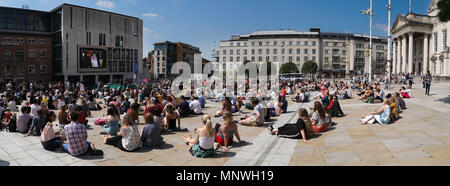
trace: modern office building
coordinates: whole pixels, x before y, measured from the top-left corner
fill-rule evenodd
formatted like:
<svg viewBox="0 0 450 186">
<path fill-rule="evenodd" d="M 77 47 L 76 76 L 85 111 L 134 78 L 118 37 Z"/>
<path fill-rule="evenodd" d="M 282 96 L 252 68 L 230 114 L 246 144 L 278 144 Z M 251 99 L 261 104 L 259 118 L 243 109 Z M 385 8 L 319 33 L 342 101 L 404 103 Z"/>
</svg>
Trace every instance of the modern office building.
<svg viewBox="0 0 450 186">
<path fill-rule="evenodd" d="M 170 74 L 173 64 L 179 62 L 188 62 L 191 66 L 191 72 L 194 73 L 194 54 L 201 54 L 200 49 L 197 47 L 187 44 L 179 42 L 175 42 L 165 41 L 166 42 L 155 43 L 154 46 L 153 56 L 154 64 L 153 62 L 154 68 L 154 72 L 153 73 L 156 77 L 161 78 L 174 78 L 180 75 L 178 74 Z"/>
<path fill-rule="evenodd" d="M 440 22 L 437 16 L 440 10 L 437 7 L 438 0 L 433 0 L 428 11 L 428 15 L 422 15 L 411 13 L 405 15 L 399 14 L 392 29 L 393 37 L 393 73 L 409 73 L 415 75 L 423 75 L 430 71 L 432 75 L 443 77 L 450 78 L 450 41 L 448 40 L 450 27 L 450 22 Z"/>
<path fill-rule="evenodd" d="M 53 79 L 61 81 L 68 80 L 73 82 L 82 81 L 88 84 L 93 84 L 99 81 L 106 82 L 118 82 L 138 80 L 143 71 L 142 59 L 143 39 L 143 21 L 138 18 L 90 8 L 67 4 L 63 4 L 48 12 L 44 12 L 25 9 L 7 8 L 1 7 L 0 15 L 1 29 L 17 33 L 27 33 L 32 32 L 38 34 L 42 34 L 51 37 L 50 43 L 52 48 L 50 55 L 52 60 L 51 68 L 53 75 Z"/>
<path fill-rule="evenodd" d="M 12 80 L 17 81 L 32 81 L 30 80 L 41 81 L 45 80 L 47 81 L 52 79 L 52 38 L 50 32 L 50 21 L 48 13 L 39 11 L 0 7 L 0 81 L 8 81 Z"/>
<path fill-rule="evenodd" d="M 324 74 L 335 77 L 342 77 L 346 74 L 355 73 L 364 74 L 369 72 L 369 57 L 368 53 L 369 41 L 369 37 L 364 35 L 339 33 L 325 33 L 320 31 L 320 28 L 311 28 L 309 32 L 301 32 L 293 30 L 263 31 L 258 31 L 251 34 L 232 36 L 231 40 L 221 41 L 218 60 L 224 63 L 225 69 L 236 69 L 245 61 L 259 62 L 260 63 L 269 61 L 274 63 L 279 66 L 287 62 L 292 62 L 296 64 L 299 70 L 306 61 L 313 61 L 317 63 L 319 67 L 319 74 Z M 373 71 L 377 74 L 384 74 L 386 70 L 387 56 L 387 39 L 378 37 L 373 37 Z"/>
</svg>

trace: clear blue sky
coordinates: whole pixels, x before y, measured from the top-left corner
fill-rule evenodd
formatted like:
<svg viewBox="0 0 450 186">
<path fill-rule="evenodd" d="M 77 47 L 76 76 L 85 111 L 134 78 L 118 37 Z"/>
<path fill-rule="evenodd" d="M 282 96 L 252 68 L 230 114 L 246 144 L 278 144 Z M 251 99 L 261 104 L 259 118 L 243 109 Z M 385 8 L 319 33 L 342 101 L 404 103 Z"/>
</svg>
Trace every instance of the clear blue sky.
<svg viewBox="0 0 450 186">
<path fill-rule="evenodd" d="M 231 35 L 250 33 L 257 30 L 280 29 L 291 29 L 307 31 L 311 27 L 319 27 L 325 32 L 339 32 L 365 34 L 369 33 L 369 17 L 361 15 L 360 10 L 369 9 L 369 0 L 68 0 L 64 1 L 58 0 L 0 0 L 0 6 L 19 7 L 23 5 L 29 5 L 31 9 L 48 11 L 63 3 L 67 3 L 120 13 L 141 18 L 144 22 L 144 56 L 153 49 L 153 43 L 167 40 L 184 42 L 199 47 L 203 53 L 203 58 L 211 59 L 211 50 L 215 48 L 214 41 L 218 41 L 230 39 Z M 387 10 L 386 5 L 389 0 L 374 0 L 374 35 L 381 36 L 387 36 Z M 392 25 L 398 14 L 407 14 L 410 0 L 393 0 Z M 412 0 L 413 13 L 426 14 L 431 0 Z"/>
</svg>

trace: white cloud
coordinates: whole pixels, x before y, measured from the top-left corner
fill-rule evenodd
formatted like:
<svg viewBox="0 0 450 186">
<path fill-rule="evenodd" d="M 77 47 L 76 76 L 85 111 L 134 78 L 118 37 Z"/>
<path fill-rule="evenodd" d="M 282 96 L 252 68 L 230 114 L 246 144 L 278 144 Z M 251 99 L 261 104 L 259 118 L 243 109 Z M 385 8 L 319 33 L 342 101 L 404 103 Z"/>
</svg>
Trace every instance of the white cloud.
<svg viewBox="0 0 450 186">
<path fill-rule="evenodd" d="M 151 33 L 154 31 L 146 27 L 144 27 L 143 30 L 144 33 Z"/>
<path fill-rule="evenodd" d="M 147 12 L 149 13 L 143 13 L 142 16 L 145 17 L 156 17 L 159 15 L 155 13 Z"/>
<path fill-rule="evenodd" d="M 388 33 L 388 26 L 385 24 L 377 24 L 376 23 L 375 28 L 385 32 Z"/>
<path fill-rule="evenodd" d="M 104 0 L 100 0 L 95 4 L 98 6 L 103 8 L 107 8 L 111 9 L 109 8 L 113 8 L 115 7 L 115 3 L 111 1 Z"/>
</svg>

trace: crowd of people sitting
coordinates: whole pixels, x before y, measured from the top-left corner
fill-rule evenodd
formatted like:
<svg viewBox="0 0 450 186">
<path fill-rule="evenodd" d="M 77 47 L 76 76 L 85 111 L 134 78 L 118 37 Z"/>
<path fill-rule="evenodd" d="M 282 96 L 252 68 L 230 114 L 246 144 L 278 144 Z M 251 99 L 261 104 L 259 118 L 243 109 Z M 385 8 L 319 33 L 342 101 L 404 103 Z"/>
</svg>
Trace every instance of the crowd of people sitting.
<svg viewBox="0 0 450 186">
<path fill-rule="evenodd" d="M 72 84 L 67 82 L 14 83 L 10 82 L 5 85 L 5 94 L 0 97 L 0 110 L 1 126 L 12 132 L 22 133 L 24 137 L 33 136 L 40 136 L 43 148 L 50 151 L 61 150 L 75 156 L 81 156 L 86 154 L 97 155 L 102 155 L 103 151 L 96 149 L 94 143 L 88 141 L 89 119 L 93 112 L 102 110 L 107 114 L 94 121 L 95 125 L 103 126 L 103 131 L 99 133 L 104 137 L 104 143 L 127 152 L 134 152 L 143 147 L 152 148 L 159 148 L 165 143 L 163 137 L 165 133 L 188 131 L 182 124 L 183 117 L 201 116 L 202 127 L 195 130 L 195 137 L 185 135 L 183 139 L 190 148 L 191 154 L 197 157 L 205 158 L 215 154 L 218 149 L 229 151 L 229 147 L 233 145 L 233 140 L 235 136 L 239 143 L 245 143 L 239 134 L 238 125 L 257 127 L 264 126 L 265 122 L 270 122 L 272 117 L 276 117 L 288 112 L 289 103 L 287 98 L 291 96 L 292 102 L 307 103 L 314 99 L 320 100 L 313 102 L 312 110 L 301 109 L 298 113 L 299 118 L 295 124 L 288 124 L 277 129 L 270 124 L 269 128 L 270 134 L 288 138 L 301 138 L 306 143 L 317 134 L 325 132 L 335 125 L 332 118 L 345 116 L 340 104 L 340 100 L 352 99 L 354 90 L 365 103 L 383 103 L 382 107 L 361 120 L 361 123 L 376 123 L 387 124 L 400 118 L 401 110 L 407 109 L 404 99 L 412 98 L 411 86 L 404 87 L 398 92 L 386 95 L 378 83 L 369 84 L 366 79 L 356 79 L 350 84 L 344 81 L 331 81 L 325 78 L 320 81 L 292 82 L 282 82 L 279 95 L 267 97 L 226 97 L 225 91 L 214 95 L 215 100 L 221 102 L 221 108 L 212 115 L 204 114 L 207 96 L 203 95 L 187 97 L 182 96 L 178 98 L 172 95 L 171 88 L 171 81 L 167 80 L 153 82 L 148 84 L 122 84 L 115 86 L 100 83 L 96 86 L 87 89 L 83 83 Z M 236 122 L 233 118 L 233 114 L 243 114 L 243 108 L 252 110 L 250 117 L 246 115 Z M 224 121 L 220 124 L 213 125 L 211 117 L 222 117 Z M 319 92 L 316 97 L 310 99 L 313 91 Z M 139 115 L 143 117 L 144 123 L 140 123 Z"/>
</svg>

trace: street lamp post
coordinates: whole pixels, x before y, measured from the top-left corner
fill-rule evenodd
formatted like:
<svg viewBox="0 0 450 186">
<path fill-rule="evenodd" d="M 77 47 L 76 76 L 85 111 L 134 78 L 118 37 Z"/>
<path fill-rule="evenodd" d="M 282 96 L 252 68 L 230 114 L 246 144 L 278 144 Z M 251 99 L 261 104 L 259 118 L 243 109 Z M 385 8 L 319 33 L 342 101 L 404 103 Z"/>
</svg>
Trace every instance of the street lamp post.
<svg viewBox="0 0 450 186">
<path fill-rule="evenodd" d="M 392 73 L 391 69 L 392 63 L 392 43 L 391 26 L 391 0 L 389 0 L 389 2 L 387 6 L 388 8 L 388 58 L 387 63 L 388 79 L 389 77 L 388 81 L 390 82 L 391 73 Z"/>
<path fill-rule="evenodd" d="M 372 65 L 373 61 L 372 56 L 372 48 L 373 50 L 372 43 L 372 34 L 373 26 L 372 21 L 373 23 L 373 18 L 374 14 L 373 13 L 372 0 L 370 0 L 370 9 L 361 11 L 363 15 L 369 15 L 370 19 L 370 36 L 369 55 L 370 59 L 369 60 L 369 81 L 372 82 Z"/>
</svg>

